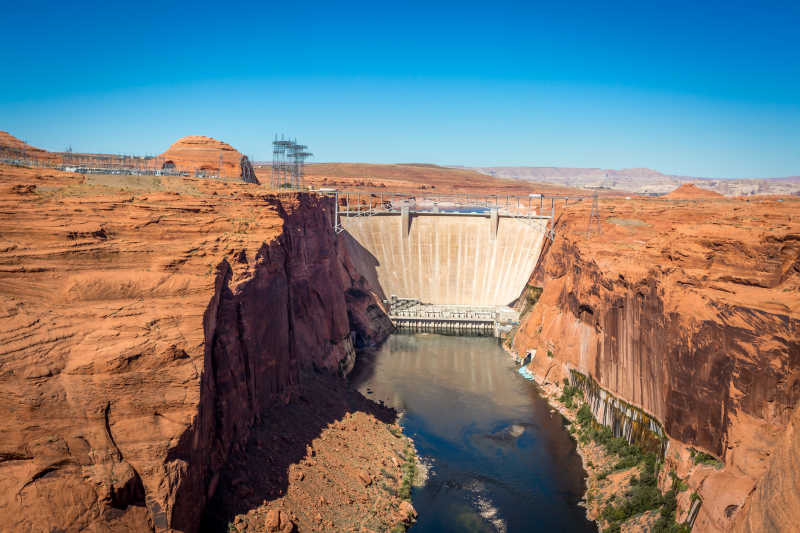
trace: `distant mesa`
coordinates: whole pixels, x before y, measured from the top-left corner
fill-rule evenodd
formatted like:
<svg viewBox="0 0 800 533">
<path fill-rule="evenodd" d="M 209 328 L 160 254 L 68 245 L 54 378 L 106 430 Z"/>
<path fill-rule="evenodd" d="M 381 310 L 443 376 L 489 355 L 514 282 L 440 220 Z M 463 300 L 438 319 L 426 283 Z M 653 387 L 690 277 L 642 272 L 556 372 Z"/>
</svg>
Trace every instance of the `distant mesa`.
<svg viewBox="0 0 800 533">
<path fill-rule="evenodd" d="M 692 199 L 715 198 L 723 198 L 723 195 L 713 191 L 702 188 L 690 183 L 685 183 L 680 186 L 671 192 L 665 195 L 664 198 L 673 199 Z"/>
</svg>

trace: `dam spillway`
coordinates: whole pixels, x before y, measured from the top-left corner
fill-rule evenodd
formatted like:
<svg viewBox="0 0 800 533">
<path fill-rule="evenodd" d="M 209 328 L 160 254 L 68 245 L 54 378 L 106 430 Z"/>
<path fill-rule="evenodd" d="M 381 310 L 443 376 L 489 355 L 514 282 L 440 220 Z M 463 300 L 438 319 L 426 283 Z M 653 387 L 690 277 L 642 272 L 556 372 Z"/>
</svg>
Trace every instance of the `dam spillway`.
<svg viewBox="0 0 800 533">
<path fill-rule="evenodd" d="M 345 240 L 349 255 L 355 266 L 374 286 L 380 288 L 384 299 L 394 296 L 416 299 L 429 304 L 506 307 L 517 299 L 526 285 L 539 258 L 549 218 L 505 215 L 496 211 L 484 213 L 447 213 L 403 211 L 377 214 L 370 216 L 340 216 L 340 224 L 346 233 Z"/>
</svg>

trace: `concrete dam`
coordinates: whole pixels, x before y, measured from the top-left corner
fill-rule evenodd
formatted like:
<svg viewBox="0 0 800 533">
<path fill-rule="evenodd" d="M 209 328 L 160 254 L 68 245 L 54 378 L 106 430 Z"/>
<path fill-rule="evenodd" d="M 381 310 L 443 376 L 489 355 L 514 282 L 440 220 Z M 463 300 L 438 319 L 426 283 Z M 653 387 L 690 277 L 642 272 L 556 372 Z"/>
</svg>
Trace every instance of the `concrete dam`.
<svg viewBox="0 0 800 533">
<path fill-rule="evenodd" d="M 478 316 L 487 309 L 504 310 L 519 297 L 526 285 L 538 260 L 545 237 L 549 217 L 506 215 L 494 210 L 483 213 L 410 212 L 405 208 L 400 212 L 375 213 L 369 216 L 341 216 L 340 221 L 349 255 L 355 266 L 374 286 L 380 288 L 384 301 L 393 297 L 415 300 L 436 309 L 434 318 Z M 415 315 L 426 316 L 418 308 Z"/>
</svg>

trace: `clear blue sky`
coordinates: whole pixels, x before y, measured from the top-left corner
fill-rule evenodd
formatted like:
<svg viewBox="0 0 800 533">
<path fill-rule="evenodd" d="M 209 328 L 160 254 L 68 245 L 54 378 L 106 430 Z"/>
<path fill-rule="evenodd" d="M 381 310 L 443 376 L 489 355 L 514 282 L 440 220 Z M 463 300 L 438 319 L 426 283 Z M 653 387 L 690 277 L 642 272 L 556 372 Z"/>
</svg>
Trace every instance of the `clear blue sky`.
<svg viewBox="0 0 800 533">
<path fill-rule="evenodd" d="M 173 4 L 140 2 L 5 2 L 0 28 L 0 128 L 47 149 L 158 154 L 181 135 L 200 134 L 218 137 L 257 159 L 270 159 L 272 133 L 285 132 L 310 145 L 317 161 L 413 162 L 473 165 L 583 166 L 617 168 L 646 166 L 670 173 L 713 177 L 800 176 L 800 2 L 641 2 L 456 3 L 412 2 L 319 3 L 227 2 Z"/>
</svg>

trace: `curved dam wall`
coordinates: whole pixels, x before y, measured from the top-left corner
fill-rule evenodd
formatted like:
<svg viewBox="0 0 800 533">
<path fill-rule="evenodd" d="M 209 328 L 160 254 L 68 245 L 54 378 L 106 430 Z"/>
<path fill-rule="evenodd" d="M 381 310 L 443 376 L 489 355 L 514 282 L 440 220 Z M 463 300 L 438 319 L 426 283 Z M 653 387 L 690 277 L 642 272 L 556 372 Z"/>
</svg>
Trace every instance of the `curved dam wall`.
<svg viewBox="0 0 800 533">
<path fill-rule="evenodd" d="M 508 305 L 518 298 L 527 283 L 538 260 L 548 219 L 524 219 L 486 214 L 417 213 L 413 214 L 387 214 L 364 217 L 341 217 L 341 224 L 345 230 L 349 256 L 360 273 L 382 290 L 384 299 L 393 296 L 418 299 L 426 303 L 457 305 Z"/>
</svg>

